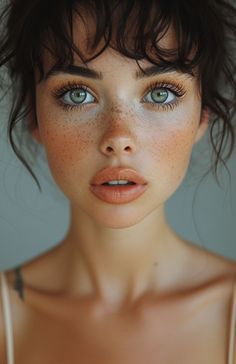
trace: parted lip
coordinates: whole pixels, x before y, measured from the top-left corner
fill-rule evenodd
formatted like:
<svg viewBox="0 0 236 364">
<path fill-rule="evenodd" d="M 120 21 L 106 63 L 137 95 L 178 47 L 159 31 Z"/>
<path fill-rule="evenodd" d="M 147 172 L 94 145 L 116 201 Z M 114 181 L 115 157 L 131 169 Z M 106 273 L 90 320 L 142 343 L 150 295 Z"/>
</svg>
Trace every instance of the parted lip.
<svg viewBox="0 0 236 364">
<path fill-rule="evenodd" d="M 142 176 L 138 174 L 138 172 L 133 169 L 129 168 L 119 167 L 109 167 L 99 171 L 93 178 L 90 183 L 92 185 L 100 185 L 107 182 L 115 180 L 125 180 L 136 183 L 137 184 L 143 184 L 141 185 L 147 184 L 147 182 Z"/>
</svg>

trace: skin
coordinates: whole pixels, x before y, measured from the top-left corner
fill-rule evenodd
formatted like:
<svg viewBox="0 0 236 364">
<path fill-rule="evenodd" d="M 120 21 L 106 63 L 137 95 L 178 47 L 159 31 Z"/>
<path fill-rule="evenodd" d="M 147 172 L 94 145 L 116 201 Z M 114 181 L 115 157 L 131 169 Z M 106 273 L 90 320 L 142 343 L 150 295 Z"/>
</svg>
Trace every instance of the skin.
<svg viewBox="0 0 236 364">
<path fill-rule="evenodd" d="M 207 128 L 208 113 L 201 110 L 201 100 L 197 78 L 176 71 L 137 80 L 135 77 L 138 67 L 135 61 L 128 59 L 111 49 L 107 49 L 104 53 L 87 65 L 92 69 L 103 74 L 103 80 L 98 80 L 62 73 L 50 77 L 37 85 L 36 94 L 36 111 L 39 128 L 34 131 L 33 135 L 45 148 L 50 168 L 55 181 L 70 201 L 71 213 L 71 222 L 64 244 L 64 251 L 70 262 L 70 271 L 68 271 L 68 290 L 72 293 L 90 292 L 103 300 L 110 308 L 119 306 L 135 300 L 152 287 L 159 291 L 166 280 L 171 280 L 174 272 L 167 273 L 167 267 L 171 265 L 177 272 L 180 265 L 178 259 L 183 259 L 186 249 L 181 240 L 173 231 L 166 220 L 164 209 L 165 203 L 180 185 L 186 173 L 194 144 L 200 140 Z M 98 170 L 108 166 L 126 166 L 136 169 L 148 182 L 149 186 L 145 194 L 130 203 L 118 205 L 103 202 L 93 195 L 89 189 L 89 182 Z M 69 81 L 85 85 L 95 98 L 81 109 L 66 110 L 58 104 L 52 94 Z M 164 82 L 171 85 L 179 84 L 186 94 L 178 98 L 170 91 L 168 99 L 178 104 L 172 108 L 150 102 L 150 94 L 147 89 L 155 82 Z M 171 46 L 174 40 L 171 32 L 164 40 L 165 45 Z M 144 60 L 139 64 L 144 68 L 152 65 Z M 81 34 L 84 30 L 79 24 L 75 34 Z M 45 57 L 46 66 L 50 65 L 49 59 Z M 158 263 L 158 270 L 153 263 Z M 142 103 L 143 96 L 147 101 Z"/>
<path fill-rule="evenodd" d="M 71 221 L 67 234 L 58 246 L 23 267 L 26 298 L 25 303 L 20 302 L 16 292 L 11 290 L 16 337 L 22 337 L 16 343 L 17 363 L 36 363 L 35 352 L 40 363 L 65 363 L 82 360 L 84 364 L 110 364 L 112 359 L 116 363 L 143 363 L 148 357 L 150 363 L 208 363 L 222 364 L 227 350 L 228 317 L 232 290 L 232 279 L 236 272 L 235 263 L 203 250 L 185 240 L 173 231 L 165 216 L 165 203 L 179 187 L 187 171 L 193 147 L 202 138 L 208 127 L 209 113 L 201 107 L 200 87 L 197 78 L 176 71 L 137 80 L 135 76 L 138 67 L 134 60 L 128 59 L 109 48 L 87 66 L 103 74 L 103 79 L 99 80 L 63 73 L 51 76 L 36 86 L 36 113 L 38 126 L 31 134 L 45 148 L 51 172 L 56 182 L 70 202 Z M 136 169 L 148 182 L 148 189 L 141 197 L 127 204 L 116 205 L 103 202 L 89 191 L 89 181 L 102 168 L 108 166 L 126 166 Z M 81 109 L 66 110 L 55 100 L 55 92 L 69 81 L 85 85 L 96 99 Z M 179 84 L 185 93 L 172 108 L 149 104 L 146 98 L 150 84 L 164 82 L 169 85 Z M 80 23 L 75 22 L 75 34 L 80 34 L 80 41 L 85 43 L 87 33 Z M 173 46 L 174 35 L 170 30 L 161 41 L 167 47 Z M 49 70 L 51 63 L 50 56 L 45 53 L 45 67 Z M 139 64 L 144 68 L 151 65 L 143 59 Z M 9 272 L 9 284 L 13 285 L 13 273 Z M 175 96 L 170 91 L 169 97 L 174 101 Z"/>
</svg>

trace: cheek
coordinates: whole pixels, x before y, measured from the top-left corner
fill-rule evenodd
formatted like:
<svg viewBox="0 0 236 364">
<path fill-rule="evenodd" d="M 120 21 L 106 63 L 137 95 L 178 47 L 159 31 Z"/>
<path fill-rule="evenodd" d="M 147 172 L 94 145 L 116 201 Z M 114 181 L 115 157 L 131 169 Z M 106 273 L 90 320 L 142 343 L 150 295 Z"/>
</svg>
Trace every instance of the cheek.
<svg viewBox="0 0 236 364">
<path fill-rule="evenodd" d="M 56 132 L 50 132 L 50 130 L 47 131 L 47 135 L 45 138 L 45 147 L 49 163 L 55 168 L 64 170 L 66 168 L 73 168 L 74 164 L 84 160 L 86 153 L 87 147 L 90 142 L 90 135 L 84 135 L 82 132 L 78 133 L 75 132 L 75 128 L 71 129 L 65 126 L 64 130 L 60 130 Z"/>
<path fill-rule="evenodd" d="M 39 115 L 40 133 L 42 137 L 44 146 L 51 172 L 54 177 L 59 184 L 69 178 L 80 178 L 76 174 L 80 173 L 81 174 L 83 170 L 83 165 L 86 166 L 86 161 L 88 158 L 88 150 L 91 149 L 90 145 L 93 145 L 95 141 L 90 128 L 80 127 L 82 126 L 77 123 L 69 115 L 65 123 L 65 115 L 62 122 L 62 116 L 55 112 L 51 111 L 50 113 L 45 113 L 41 112 Z"/>
<path fill-rule="evenodd" d="M 158 121 L 158 126 L 152 129 L 152 134 L 150 142 L 150 151 L 152 155 L 152 159 L 156 161 L 155 165 L 159 166 L 162 172 L 161 175 L 163 179 L 168 178 L 170 183 L 180 183 L 183 179 L 187 170 L 199 125 L 201 114 L 201 103 L 196 101 L 196 98 L 192 97 L 185 102 L 181 104 L 177 109 L 172 112 L 163 113 Z"/>
<path fill-rule="evenodd" d="M 161 131 L 159 130 L 153 133 L 149 145 L 149 149 L 153 163 L 156 169 L 153 173 L 157 176 L 157 174 L 161 185 L 166 187 L 171 186 L 178 186 L 182 181 L 186 173 L 190 160 L 196 132 L 196 119 L 193 122 L 185 123 L 185 127 L 180 128 Z"/>
</svg>

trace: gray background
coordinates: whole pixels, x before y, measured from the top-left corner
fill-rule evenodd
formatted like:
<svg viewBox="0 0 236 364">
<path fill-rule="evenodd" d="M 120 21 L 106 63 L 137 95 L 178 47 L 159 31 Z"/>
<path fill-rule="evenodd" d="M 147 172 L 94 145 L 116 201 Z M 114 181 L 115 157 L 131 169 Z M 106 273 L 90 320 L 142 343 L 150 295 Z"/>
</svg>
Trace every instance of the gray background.
<svg viewBox="0 0 236 364">
<path fill-rule="evenodd" d="M 38 167 L 34 168 L 43 190 L 42 195 L 38 190 L 36 185 L 31 177 L 13 153 L 7 141 L 6 130 L 6 115 L 8 111 L 9 100 L 4 103 L 0 103 L 0 221 L 0 270 L 9 269 L 42 253 L 60 242 L 66 232 L 69 221 L 68 201 L 56 186 L 45 162 L 45 157 L 43 148 L 39 154 Z M 210 165 L 211 148 L 209 142 L 209 132 L 207 132 L 203 139 L 194 147 L 191 162 L 185 178 L 178 190 L 171 196 L 166 205 L 166 209 L 168 220 L 175 230 L 185 238 L 207 249 L 236 261 L 236 155 L 235 151 L 227 165 L 231 173 L 231 182 L 226 171 L 222 167 L 220 175 L 221 189 L 216 183 L 212 175 L 207 176 L 199 185 L 201 177 Z M 193 206 L 194 195 L 196 198 Z"/>
</svg>

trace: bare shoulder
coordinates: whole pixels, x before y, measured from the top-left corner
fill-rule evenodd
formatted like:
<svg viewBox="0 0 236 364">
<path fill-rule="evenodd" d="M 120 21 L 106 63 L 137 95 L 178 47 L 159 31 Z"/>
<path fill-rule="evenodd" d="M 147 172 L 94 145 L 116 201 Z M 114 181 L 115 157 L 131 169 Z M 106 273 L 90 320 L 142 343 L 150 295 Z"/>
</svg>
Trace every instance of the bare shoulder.
<svg viewBox="0 0 236 364">
<path fill-rule="evenodd" d="M 51 290 L 56 290 L 60 288 L 60 285 L 63 281 L 63 276 L 66 268 L 65 255 L 63 251 L 63 244 L 57 244 L 49 249 L 34 257 L 20 264 L 20 268 L 22 278 L 24 281 L 24 286 L 26 286 L 40 290 L 44 291 Z M 7 280 L 11 288 L 13 287 L 16 277 L 16 273 L 15 268 L 6 271 Z M 50 280 L 47 278 L 50 277 Z"/>
<path fill-rule="evenodd" d="M 210 251 L 208 255 L 209 257 L 209 267 L 213 270 L 211 271 L 217 275 L 219 275 L 218 274 L 223 276 L 236 277 L 236 261 L 230 259 L 230 258 L 222 256 L 216 253 L 211 252 Z"/>
<path fill-rule="evenodd" d="M 227 257 L 223 256 L 218 253 L 208 250 L 199 246 L 198 245 L 188 241 L 185 242 L 188 243 L 191 258 L 189 260 L 190 265 L 193 272 L 196 272 L 196 278 L 197 276 L 200 282 L 204 283 L 216 281 L 231 281 L 231 282 L 236 280 L 236 261 Z"/>
</svg>

